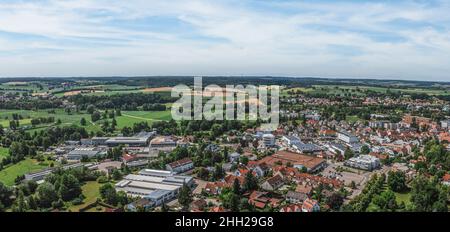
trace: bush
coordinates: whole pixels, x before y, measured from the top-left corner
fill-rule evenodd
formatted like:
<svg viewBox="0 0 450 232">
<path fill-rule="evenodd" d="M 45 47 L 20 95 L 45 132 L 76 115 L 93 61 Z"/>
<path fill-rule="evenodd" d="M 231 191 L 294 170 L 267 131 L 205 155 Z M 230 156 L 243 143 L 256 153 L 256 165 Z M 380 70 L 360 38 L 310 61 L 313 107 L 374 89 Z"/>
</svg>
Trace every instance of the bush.
<svg viewBox="0 0 450 232">
<path fill-rule="evenodd" d="M 99 183 L 104 183 L 108 182 L 108 178 L 105 176 L 103 175 L 99 177 L 98 176 L 97 181 Z"/>
<path fill-rule="evenodd" d="M 74 198 L 76 199 L 72 200 L 72 204 L 75 205 L 81 205 L 83 202 L 84 201 L 80 198 Z"/>
</svg>

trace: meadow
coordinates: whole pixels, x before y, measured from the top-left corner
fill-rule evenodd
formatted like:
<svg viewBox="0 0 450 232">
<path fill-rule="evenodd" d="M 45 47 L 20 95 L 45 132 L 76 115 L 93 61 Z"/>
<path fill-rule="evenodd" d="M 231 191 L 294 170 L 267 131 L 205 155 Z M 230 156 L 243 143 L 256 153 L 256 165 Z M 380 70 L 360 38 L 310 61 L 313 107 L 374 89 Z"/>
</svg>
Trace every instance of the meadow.
<svg viewBox="0 0 450 232">
<path fill-rule="evenodd" d="M 19 124 L 21 127 L 25 126 L 28 132 L 32 132 L 42 130 L 51 126 L 55 125 L 55 123 L 45 124 L 39 124 L 32 128 L 31 121 L 32 118 L 47 117 L 54 117 L 56 123 L 59 119 L 62 125 L 76 125 L 81 126 L 80 122 L 83 117 L 88 122 L 84 127 L 90 132 L 96 132 L 101 130 L 101 126 L 104 120 L 100 120 L 95 122 L 91 122 L 91 115 L 84 112 L 73 112 L 69 114 L 62 109 L 56 109 L 54 114 L 47 110 L 40 110 L 36 111 L 30 110 L 0 110 L 0 124 L 5 128 L 9 128 L 9 123 L 12 119 L 12 114 L 17 114 L 21 115 L 23 119 L 19 120 Z M 134 123 L 145 121 L 150 124 L 155 121 L 167 120 L 171 120 L 170 103 L 167 111 L 121 111 L 122 115 L 116 117 L 117 127 L 118 131 L 124 127 L 132 127 Z"/>
<path fill-rule="evenodd" d="M 78 205 L 72 205 L 68 207 L 68 210 L 72 212 L 79 212 L 80 209 L 84 208 L 89 205 L 96 202 L 97 198 L 100 198 L 100 193 L 99 191 L 100 187 L 104 184 L 101 184 L 96 181 L 88 181 L 81 187 L 82 191 L 82 193 L 85 197 L 82 204 Z"/>
<path fill-rule="evenodd" d="M 6 185 L 10 186 L 14 185 L 15 181 L 18 175 L 19 176 L 26 174 L 26 173 L 39 171 L 49 167 L 50 163 L 49 161 L 39 162 L 34 159 L 27 158 L 27 159 L 21 161 L 13 165 L 6 167 L 2 170 L 0 172 L 0 180 Z"/>
<path fill-rule="evenodd" d="M 9 149 L 4 147 L 0 147 L 0 161 L 4 158 L 8 156 L 9 156 Z"/>
</svg>

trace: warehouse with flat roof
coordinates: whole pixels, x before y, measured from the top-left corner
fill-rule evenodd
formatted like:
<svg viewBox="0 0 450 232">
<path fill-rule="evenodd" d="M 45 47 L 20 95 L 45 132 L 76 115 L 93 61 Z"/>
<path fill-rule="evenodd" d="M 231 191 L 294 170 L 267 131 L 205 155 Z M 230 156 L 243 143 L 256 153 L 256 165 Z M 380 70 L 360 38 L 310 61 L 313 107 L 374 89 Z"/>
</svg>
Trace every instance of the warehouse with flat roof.
<svg viewBox="0 0 450 232">
<path fill-rule="evenodd" d="M 125 191 L 129 196 L 140 197 L 148 199 L 152 202 L 152 206 L 157 206 L 176 197 L 183 184 L 190 186 L 192 186 L 194 182 L 192 176 L 175 175 L 169 171 L 149 169 L 143 169 L 137 174 L 130 174 L 124 177 L 124 179 L 116 184 L 115 187 L 117 191 Z"/>
</svg>

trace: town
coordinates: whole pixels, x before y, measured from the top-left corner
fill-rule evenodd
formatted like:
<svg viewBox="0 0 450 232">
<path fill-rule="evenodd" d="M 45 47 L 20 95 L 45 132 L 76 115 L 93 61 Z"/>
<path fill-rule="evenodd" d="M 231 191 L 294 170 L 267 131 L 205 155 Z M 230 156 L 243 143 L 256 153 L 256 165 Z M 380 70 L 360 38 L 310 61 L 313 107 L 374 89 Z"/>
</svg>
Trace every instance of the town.
<svg viewBox="0 0 450 232">
<path fill-rule="evenodd" d="M 291 78 L 247 78 L 244 83 L 258 84 L 268 82 L 281 85 L 280 104 L 280 121 L 276 130 L 261 129 L 262 120 L 186 120 L 176 121 L 170 118 L 170 109 L 175 99 L 170 96 L 170 89 L 177 84 L 192 84 L 192 78 L 165 78 L 144 78 L 131 80 L 116 78 L 98 80 L 83 78 L 76 80 L 53 79 L 39 80 L 2 80 L 0 88 L 0 211 L 15 212 L 166 212 L 174 211 L 197 212 L 397 212 L 448 211 L 450 178 L 450 84 L 436 83 L 374 81 L 365 85 L 355 85 L 350 81 Z M 204 78 L 208 82 L 241 84 L 238 78 L 212 78 Z M 139 88 L 134 82 L 145 85 Z"/>
</svg>

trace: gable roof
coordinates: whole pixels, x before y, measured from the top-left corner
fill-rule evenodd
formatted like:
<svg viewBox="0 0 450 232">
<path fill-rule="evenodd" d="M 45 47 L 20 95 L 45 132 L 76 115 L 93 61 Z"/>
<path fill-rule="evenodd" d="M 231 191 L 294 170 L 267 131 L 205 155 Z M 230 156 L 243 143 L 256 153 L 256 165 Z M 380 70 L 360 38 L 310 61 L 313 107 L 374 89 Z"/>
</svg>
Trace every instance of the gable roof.
<svg viewBox="0 0 450 232">
<path fill-rule="evenodd" d="M 175 168 L 186 165 L 193 162 L 192 161 L 190 158 L 184 158 L 180 160 L 178 160 L 168 164 L 171 168 Z"/>
</svg>

